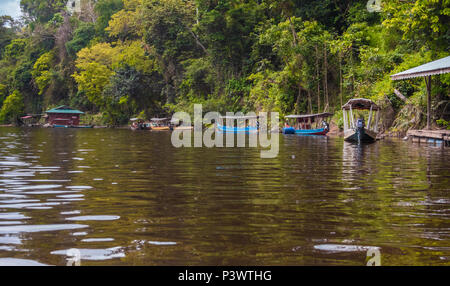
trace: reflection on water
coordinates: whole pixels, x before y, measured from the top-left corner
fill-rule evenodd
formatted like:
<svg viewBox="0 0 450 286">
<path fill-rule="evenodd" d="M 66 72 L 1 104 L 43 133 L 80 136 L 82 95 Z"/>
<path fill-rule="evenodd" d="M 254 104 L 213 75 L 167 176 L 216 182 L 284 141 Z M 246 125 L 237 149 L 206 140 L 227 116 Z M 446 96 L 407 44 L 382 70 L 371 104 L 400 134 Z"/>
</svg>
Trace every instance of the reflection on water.
<svg viewBox="0 0 450 286">
<path fill-rule="evenodd" d="M 280 155 L 274 159 L 260 159 L 260 150 L 245 148 L 218 148 L 176 149 L 171 146 L 169 133 L 134 132 L 126 130 L 85 130 L 0 128 L 0 265 L 66 265 L 67 249 L 80 249 L 82 265 L 365 265 L 367 248 L 374 247 L 380 249 L 382 265 L 448 265 L 450 257 L 450 165 L 448 149 L 413 145 L 402 141 L 388 140 L 369 145 L 354 145 L 337 138 L 289 136 L 280 135 Z"/>
</svg>

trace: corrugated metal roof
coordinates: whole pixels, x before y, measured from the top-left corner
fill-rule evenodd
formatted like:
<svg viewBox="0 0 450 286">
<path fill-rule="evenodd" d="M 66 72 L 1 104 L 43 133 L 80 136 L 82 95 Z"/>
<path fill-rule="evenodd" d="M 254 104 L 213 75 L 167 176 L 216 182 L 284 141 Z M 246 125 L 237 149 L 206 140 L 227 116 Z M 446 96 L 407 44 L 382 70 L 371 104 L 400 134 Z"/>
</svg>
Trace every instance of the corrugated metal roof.
<svg viewBox="0 0 450 286">
<path fill-rule="evenodd" d="M 55 108 L 54 108 L 50 110 L 46 111 L 46 113 L 54 113 L 71 114 L 84 114 L 84 113 L 78 110 L 70 108 L 71 107 L 65 106 L 60 106 Z"/>
<path fill-rule="evenodd" d="M 320 114 L 316 114 L 298 115 L 289 115 L 284 118 L 293 119 L 309 118 L 322 117 L 330 117 L 334 115 L 331 113 L 318 113 Z"/>
<path fill-rule="evenodd" d="M 450 71 L 450 56 L 434 61 L 425 64 L 390 76 L 392 80 L 398 80 L 410 78 L 421 77 L 440 74 L 449 73 Z"/>
<path fill-rule="evenodd" d="M 243 120 L 252 119 L 256 119 L 260 116 L 255 115 L 243 116 L 245 115 L 241 116 L 236 115 L 234 116 L 222 116 L 219 118 L 226 119 L 235 119 L 233 120 L 240 119 L 245 119 Z"/>
</svg>

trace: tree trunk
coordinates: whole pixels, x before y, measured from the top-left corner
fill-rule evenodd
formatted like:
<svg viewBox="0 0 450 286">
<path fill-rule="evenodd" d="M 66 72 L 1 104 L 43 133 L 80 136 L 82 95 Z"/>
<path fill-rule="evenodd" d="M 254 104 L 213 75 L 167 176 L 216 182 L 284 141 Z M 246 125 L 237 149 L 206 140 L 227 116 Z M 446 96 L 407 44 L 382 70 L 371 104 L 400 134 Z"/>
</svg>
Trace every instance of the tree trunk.
<svg viewBox="0 0 450 286">
<path fill-rule="evenodd" d="M 293 42 L 295 47 L 297 47 L 298 40 L 297 37 L 295 30 L 295 28 L 291 20 L 291 17 L 288 17 L 290 23 L 291 31 L 293 35 Z"/>
<path fill-rule="evenodd" d="M 295 114 L 299 114 L 299 108 L 301 97 L 302 86 L 299 84 L 298 90 L 298 94 L 295 107 Z"/>
<path fill-rule="evenodd" d="M 308 100 L 308 113 L 311 114 L 313 113 L 312 107 L 311 92 L 308 88 L 307 92 Z"/>
<path fill-rule="evenodd" d="M 319 114 L 321 109 L 320 92 L 320 82 L 319 65 L 319 54 L 317 45 L 315 46 L 316 56 L 316 72 L 317 90 L 317 96 L 318 108 L 318 112 Z"/>
<path fill-rule="evenodd" d="M 400 99 L 404 102 L 406 102 L 407 99 L 406 98 L 401 92 L 396 89 L 394 89 L 394 94 Z"/>
<path fill-rule="evenodd" d="M 328 68 L 327 55 L 327 51 L 326 42 L 324 42 L 324 83 L 323 81 L 324 87 L 324 101 L 325 99 L 324 106 L 324 112 L 328 112 L 327 111 L 329 107 L 328 87 L 327 84 L 328 79 L 327 78 Z"/>
<path fill-rule="evenodd" d="M 209 52 L 208 51 L 205 47 L 200 41 L 195 33 L 189 28 L 187 28 L 190 33 L 196 42 L 196 43 L 204 52 L 207 56 L 209 56 Z"/>
<path fill-rule="evenodd" d="M 340 50 L 339 52 L 339 63 L 340 79 L 340 105 L 342 108 L 343 104 L 343 86 L 342 69 L 342 55 Z"/>
</svg>

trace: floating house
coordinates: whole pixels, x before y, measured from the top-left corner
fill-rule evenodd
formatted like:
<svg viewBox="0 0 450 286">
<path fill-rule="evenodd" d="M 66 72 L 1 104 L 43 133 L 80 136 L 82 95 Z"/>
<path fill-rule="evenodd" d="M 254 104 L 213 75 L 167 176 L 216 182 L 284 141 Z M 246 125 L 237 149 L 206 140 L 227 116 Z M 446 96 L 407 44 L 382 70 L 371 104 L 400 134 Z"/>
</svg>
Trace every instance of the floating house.
<svg viewBox="0 0 450 286">
<path fill-rule="evenodd" d="M 47 111 L 46 110 L 47 118 L 47 123 L 54 126 L 78 126 L 80 122 L 80 115 L 85 113 L 67 106 L 60 106 Z"/>
</svg>

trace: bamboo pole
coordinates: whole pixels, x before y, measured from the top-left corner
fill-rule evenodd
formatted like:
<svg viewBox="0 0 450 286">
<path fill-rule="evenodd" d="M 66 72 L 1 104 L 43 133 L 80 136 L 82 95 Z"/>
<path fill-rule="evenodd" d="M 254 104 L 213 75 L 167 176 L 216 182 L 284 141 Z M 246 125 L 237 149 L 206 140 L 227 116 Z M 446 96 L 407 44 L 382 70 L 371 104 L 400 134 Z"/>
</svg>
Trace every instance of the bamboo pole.
<svg viewBox="0 0 450 286">
<path fill-rule="evenodd" d="M 344 109 L 343 110 L 344 129 L 344 131 L 345 133 L 348 129 L 347 115 L 347 111 Z"/>
<path fill-rule="evenodd" d="M 352 108 L 351 104 L 350 106 L 350 110 L 351 124 L 351 128 L 353 129 L 355 128 L 354 119 Z"/>
<path fill-rule="evenodd" d="M 427 88 L 427 128 L 425 128 L 429 130 L 431 126 L 431 117 L 430 119 L 431 113 L 431 76 L 427 76 L 426 78 L 425 76 L 425 80 Z"/>
<path fill-rule="evenodd" d="M 375 128 L 375 132 L 378 132 L 378 126 L 380 115 L 379 109 L 377 112 L 376 110 L 376 121 Z"/>
</svg>

